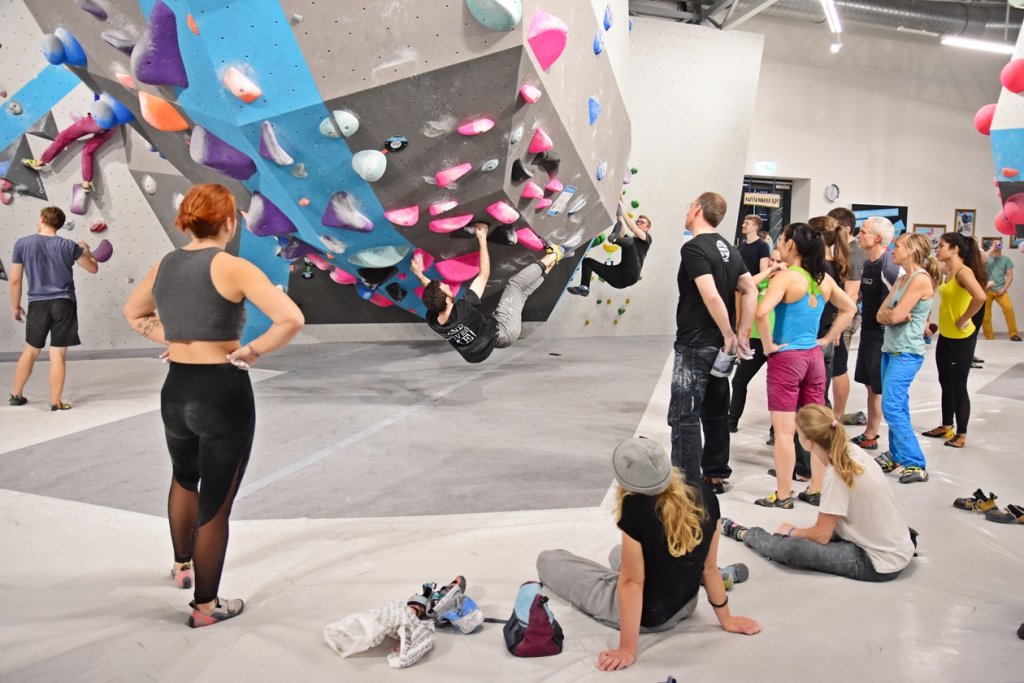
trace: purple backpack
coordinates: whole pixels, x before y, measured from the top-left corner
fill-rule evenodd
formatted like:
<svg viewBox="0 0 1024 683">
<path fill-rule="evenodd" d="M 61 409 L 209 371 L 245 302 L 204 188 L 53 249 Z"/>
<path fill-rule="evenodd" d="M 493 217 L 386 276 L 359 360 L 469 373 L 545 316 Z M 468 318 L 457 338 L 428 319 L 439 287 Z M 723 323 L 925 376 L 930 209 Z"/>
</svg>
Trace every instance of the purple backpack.
<svg viewBox="0 0 1024 683">
<path fill-rule="evenodd" d="M 505 623 L 503 631 L 507 649 L 512 655 L 520 657 L 537 657 L 555 655 L 562 651 L 564 636 L 561 627 L 547 606 L 548 598 L 541 593 L 542 583 L 529 581 L 522 584 L 518 593 L 513 612 Z"/>
</svg>

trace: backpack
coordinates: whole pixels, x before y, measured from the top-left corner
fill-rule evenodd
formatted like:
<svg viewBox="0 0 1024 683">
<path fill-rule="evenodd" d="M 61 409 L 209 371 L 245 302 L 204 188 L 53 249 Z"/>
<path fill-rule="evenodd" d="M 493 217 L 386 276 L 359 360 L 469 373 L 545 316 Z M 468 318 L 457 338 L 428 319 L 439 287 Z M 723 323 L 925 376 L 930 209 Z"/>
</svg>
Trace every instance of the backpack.
<svg viewBox="0 0 1024 683">
<path fill-rule="evenodd" d="M 548 598 L 541 593 L 542 583 L 529 581 L 522 584 L 518 593 L 512 614 L 505 623 L 503 631 L 507 649 L 512 655 L 520 657 L 537 657 L 554 655 L 562 652 L 564 637 L 562 629 L 547 605 Z"/>
</svg>

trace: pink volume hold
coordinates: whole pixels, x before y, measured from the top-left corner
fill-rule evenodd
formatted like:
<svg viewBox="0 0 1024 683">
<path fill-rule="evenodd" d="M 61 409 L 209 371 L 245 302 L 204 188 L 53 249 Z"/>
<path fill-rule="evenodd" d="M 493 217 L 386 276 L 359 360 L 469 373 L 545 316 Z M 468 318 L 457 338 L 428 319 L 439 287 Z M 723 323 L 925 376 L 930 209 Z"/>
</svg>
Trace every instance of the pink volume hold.
<svg viewBox="0 0 1024 683">
<path fill-rule="evenodd" d="M 535 103 L 541 99 L 543 92 L 538 88 L 529 84 L 525 84 L 520 88 L 519 92 L 524 101 L 531 103 Z"/>
<path fill-rule="evenodd" d="M 429 213 L 433 216 L 439 215 L 457 207 L 460 203 L 455 200 L 445 200 L 437 202 L 429 206 Z"/>
<path fill-rule="evenodd" d="M 435 174 L 435 179 L 439 187 L 446 187 L 468 173 L 474 167 L 469 163 L 465 163 L 445 169 Z"/>
<path fill-rule="evenodd" d="M 487 212 L 498 221 L 506 224 L 510 224 L 516 221 L 519 217 L 519 213 L 513 207 L 502 201 L 498 201 L 487 207 Z"/>
<path fill-rule="evenodd" d="M 453 232 L 462 228 L 469 224 L 473 218 L 473 214 L 464 214 L 446 218 L 433 220 L 429 224 L 429 230 L 436 233 L 448 233 Z"/>
<path fill-rule="evenodd" d="M 554 145 L 549 135 L 542 128 L 538 127 L 535 132 L 528 149 L 529 153 L 538 153 L 547 151 L 552 149 Z"/>
<path fill-rule="evenodd" d="M 394 224 L 406 227 L 410 227 L 416 224 L 419 219 L 419 209 L 416 205 L 384 212 L 385 217 Z"/>
<path fill-rule="evenodd" d="M 521 196 L 524 199 L 533 199 L 542 198 L 544 193 L 543 189 L 536 183 L 532 181 L 528 181 L 522 189 Z"/>
</svg>

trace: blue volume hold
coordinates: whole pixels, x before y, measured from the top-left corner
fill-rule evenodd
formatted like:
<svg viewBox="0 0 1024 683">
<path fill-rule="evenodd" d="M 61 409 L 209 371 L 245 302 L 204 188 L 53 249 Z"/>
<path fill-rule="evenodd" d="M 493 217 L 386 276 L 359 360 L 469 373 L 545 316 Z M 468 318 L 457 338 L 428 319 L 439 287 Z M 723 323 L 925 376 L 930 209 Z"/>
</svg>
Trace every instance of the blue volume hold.
<svg viewBox="0 0 1024 683">
<path fill-rule="evenodd" d="M 602 110 L 599 100 L 595 97 L 591 96 L 588 103 L 589 113 L 589 119 L 590 125 L 594 124 L 598 118 Z"/>
<path fill-rule="evenodd" d="M 605 48 L 604 31 L 599 31 L 595 37 L 593 45 L 594 54 L 597 55 L 601 54 Z"/>
</svg>

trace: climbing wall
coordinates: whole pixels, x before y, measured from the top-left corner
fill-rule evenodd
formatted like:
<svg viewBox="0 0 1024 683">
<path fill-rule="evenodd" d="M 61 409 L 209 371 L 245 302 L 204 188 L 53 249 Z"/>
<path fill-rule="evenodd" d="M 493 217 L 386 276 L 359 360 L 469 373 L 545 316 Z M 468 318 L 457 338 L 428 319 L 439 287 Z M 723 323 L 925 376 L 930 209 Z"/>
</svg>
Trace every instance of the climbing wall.
<svg viewBox="0 0 1024 683">
<path fill-rule="evenodd" d="M 473 218 L 492 222 L 492 277 L 486 292 L 492 306 L 510 275 L 537 257 L 546 242 L 586 242 L 610 222 L 629 156 L 629 119 L 608 58 L 604 36 L 616 19 L 612 10 L 597 17 L 591 0 L 556 3 L 472 0 L 425 6 L 419 3 L 372 0 L 344 10 L 329 3 L 259 0 L 230 2 L 127 0 L 26 1 L 41 30 L 79 46 L 87 61 L 67 66 L 95 91 L 113 98 L 136 118 L 128 125 L 146 143 L 128 151 L 127 167 L 156 220 L 147 228 L 169 234 L 176 200 L 191 183 L 217 181 L 231 186 L 248 218 L 238 249 L 299 301 L 311 323 L 415 322 L 425 313 L 409 273 L 410 255 L 419 248 L 432 263 L 427 275 L 459 285 L 476 275 L 475 245 L 462 228 Z M 532 317 L 546 319 L 557 301 L 570 269 L 563 267 L 533 299 Z M 251 312 L 249 335 L 267 322 Z M 153 146 L 163 159 L 147 154 Z"/>
</svg>

